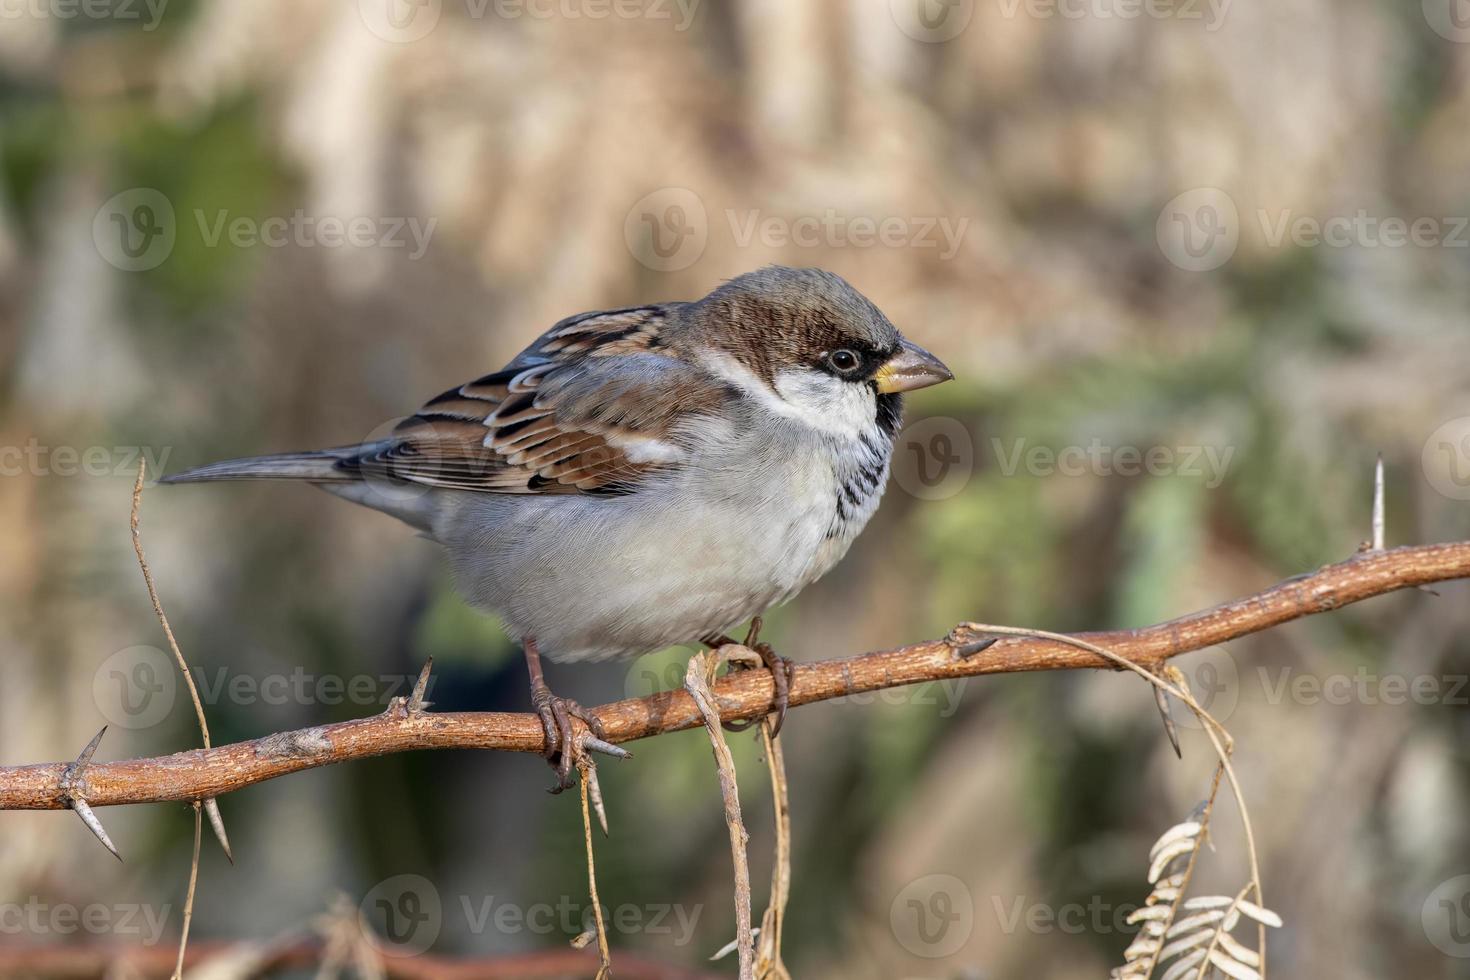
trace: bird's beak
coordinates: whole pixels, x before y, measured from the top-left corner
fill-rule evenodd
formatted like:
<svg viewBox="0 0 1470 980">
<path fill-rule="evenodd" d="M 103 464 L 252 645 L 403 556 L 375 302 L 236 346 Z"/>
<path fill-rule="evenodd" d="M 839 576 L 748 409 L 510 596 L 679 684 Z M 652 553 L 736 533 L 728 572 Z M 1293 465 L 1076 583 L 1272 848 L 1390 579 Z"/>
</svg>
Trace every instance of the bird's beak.
<svg viewBox="0 0 1470 980">
<path fill-rule="evenodd" d="M 898 352 L 879 368 L 874 377 L 879 392 L 887 394 L 918 389 L 938 384 L 953 379 L 953 374 L 936 356 L 904 339 Z"/>
</svg>

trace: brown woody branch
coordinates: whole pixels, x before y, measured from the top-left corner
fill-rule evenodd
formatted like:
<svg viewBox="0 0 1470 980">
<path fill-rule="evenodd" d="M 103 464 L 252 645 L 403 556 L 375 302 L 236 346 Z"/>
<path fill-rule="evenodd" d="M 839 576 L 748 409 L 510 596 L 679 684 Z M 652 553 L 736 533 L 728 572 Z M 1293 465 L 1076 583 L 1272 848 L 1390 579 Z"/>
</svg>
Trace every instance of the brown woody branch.
<svg viewBox="0 0 1470 980">
<path fill-rule="evenodd" d="M 69 946 L 0 944 L 0 977 L 45 977 L 51 980 L 93 980 L 111 975 L 113 970 L 145 980 L 167 980 L 175 964 L 175 950 L 165 946 L 81 945 Z M 556 980 L 570 976 L 589 976 L 597 967 L 597 957 L 591 950 L 550 949 L 533 952 L 482 958 L 459 959 L 428 954 L 378 957 L 384 976 L 392 980 Z M 308 937 L 286 943 L 262 943 L 257 947 L 258 959 L 250 976 L 267 976 L 283 970 L 305 970 L 317 967 L 323 959 L 322 940 Z M 621 980 L 715 980 L 716 974 L 661 963 L 625 951 L 619 953 L 618 976 Z M 189 971 L 238 952 L 242 945 L 223 941 L 191 944 L 184 963 Z"/>
<path fill-rule="evenodd" d="M 70 789 L 94 806 L 207 799 L 286 774 L 346 760 L 419 749 L 472 748 L 541 753 L 543 740 L 540 720 L 531 713 L 431 713 L 410 710 L 404 699 L 397 699 L 384 713 L 364 719 L 275 734 L 259 739 L 154 758 L 90 764 L 73 778 L 84 785 Z M 1077 634 L 1082 638 L 1151 669 L 1168 659 L 1354 602 L 1408 588 L 1470 576 L 1470 541 L 1446 544 L 1363 551 L 1349 559 L 1288 580 L 1251 596 L 1143 629 Z M 913 683 L 988 674 L 1067 669 L 1117 669 L 1104 658 L 1051 640 L 1009 637 L 972 654 L 986 637 L 961 623 L 949 636 L 900 648 L 797 666 L 790 690 L 791 707 Z M 700 713 L 689 693 L 679 690 L 604 705 L 594 710 L 612 742 L 623 742 L 699 726 Z M 68 762 L 0 768 L 0 809 L 65 809 L 71 796 L 63 786 Z M 724 721 L 761 716 L 773 697 L 769 673 L 751 670 L 724 677 L 713 689 Z"/>
</svg>

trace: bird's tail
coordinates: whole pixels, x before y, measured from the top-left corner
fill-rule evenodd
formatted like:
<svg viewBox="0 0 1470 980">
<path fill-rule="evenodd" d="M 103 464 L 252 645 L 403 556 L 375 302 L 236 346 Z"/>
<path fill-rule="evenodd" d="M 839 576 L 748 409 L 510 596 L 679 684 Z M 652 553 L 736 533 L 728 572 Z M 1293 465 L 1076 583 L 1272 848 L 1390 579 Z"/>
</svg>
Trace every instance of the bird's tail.
<svg viewBox="0 0 1470 980">
<path fill-rule="evenodd" d="M 360 445 L 321 450 L 258 456 L 221 461 L 189 469 L 163 477 L 160 482 L 166 484 L 232 480 L 264 479 L 303 480 L 320 483 L 352 482 L 363 478 L 356 463 L 364 449 Z"/>
<path fill-rule="evenodd" d="M 160 483 L 171 484 L 234 480 L 294 480 L 310 482 L 337 496 L 398 518 L 432 537 L 436 520 L 440 514 L 437 496 L 426 487 L 417 487 L 414 493 L 399 488 L 413 486 L 395 481 L 371 461 L 391 446 L 389 441 L 319 450 L 250 457 L 207 464 L 163 477 Z M 373 474 L 382 474 L 384 479 L 374 480 Z"/>
</svg>

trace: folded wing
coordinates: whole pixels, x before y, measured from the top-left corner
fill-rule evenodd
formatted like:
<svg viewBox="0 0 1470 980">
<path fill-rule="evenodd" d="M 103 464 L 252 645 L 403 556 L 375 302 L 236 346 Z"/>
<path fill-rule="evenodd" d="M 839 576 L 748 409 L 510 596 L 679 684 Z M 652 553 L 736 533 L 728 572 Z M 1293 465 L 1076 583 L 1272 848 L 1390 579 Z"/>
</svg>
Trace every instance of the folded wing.
<svg viewBox="0 0 1470 980">
<path fill-rule="evenodd" d="M 682 464 L 687 454 L 687 430 L 681 423 L 719 403 L 722 387 L 698 368 L 660 352 L 660 328 L 667 308 L 651 307 L 583 315 L 557 324 L 504 369 L 441 394 L 396 428 L 391 438 L 366 448 L 345 466 L 425 485 L 481 492 L 619 494 L 633 492 L 650 474 Z"/>
</svg>

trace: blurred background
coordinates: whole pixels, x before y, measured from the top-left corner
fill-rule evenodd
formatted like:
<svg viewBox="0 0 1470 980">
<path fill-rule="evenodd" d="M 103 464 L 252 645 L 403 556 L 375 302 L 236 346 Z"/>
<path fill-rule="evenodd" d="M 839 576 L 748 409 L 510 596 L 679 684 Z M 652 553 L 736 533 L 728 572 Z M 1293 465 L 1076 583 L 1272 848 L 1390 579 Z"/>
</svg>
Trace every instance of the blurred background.
<svg viewBox="0 0 1470 980">
<path fill-rule="evenodd" d="M 1141 626 L 1244 594 L 1351 553 L 1368 535 L 1373 460 L 1385 457 L 1390 545 L 1470 538 L 1470 11 L 1461 0 L 807 0 L 0 0 L 0 765 L 69 759 L 106 723 L 100 760 L 194 748 L 199 737 L 129 549 L 128 497 L 140 458 L 154 474 L 225 457 L 366 439 L 437 392 L 497 367 L 558 318 L 584 310 L 700 296 L 726 278 L 771 262 L 835 270 L 952 366 L 959 380 L 911 398 L 890 489 L 874 522 L 836 571 L 770 618 L 768 638 L 798 660 L 845 655 L 937 636 L 964 619 L 1066 630 Z M 792 780 L 795 880 L 785 953 L 796 977 L 1097 978 L 1122 961 L 1153 840 L 1205 797 L 1214 754 L 1183 719 L 1183 762 L 1172 755 L 1146 687 L 1131 676 L 1077 673 L 976 679 L 800 708 L 782 733 Z M 1382 598 L 1183 659 L 1194 686 L 1235 734 L 1270 904 L 1287 922 L 1271 939 L 1273 976 L 1470 977 L 1470 587 Z M 376 712 L 434 656 L 436 710 L 526 710 L 524 665 L 497 625 L 455 598 L 436 548 L 394 521 L 298 485 L 150 488 L 143 498 L 144 541 L 175 631 L 200 683 L 216 744 Z M 443 751 L 366 760 L 277 779 L 222 799 L 236 865 L 206 838 L 194 939 L 264 945 L 317 929 L 329 909 L 364 910 L 392 954 L 485 958 L 566 947 L 588 912 L 578 804 L 532 756 Z M 695 731 L 639 743 L 634 761 L 600 767 L 613 835 L 597 847 L 616 956 L 733 977 L 734 961 L 704 962 L 734 935 L 728 846 L 707 739 Z M 73 816 L 0 814 L 0 943 L 173 948 L 191 849 L 189 808 L 158 805 L 100 812 L 127 863 L 108 857 Z M 590 705 L 678 685 L 687 650 L 549 672 L 553 687 Z M 753 737 L 736 737 L 760 912 L 770 865 L 769 789 Z M 1236 812 L 1222 803 L 1204 887 L 1233 893 L 1246 879 Z M 144 975 L 122 955 L 109 976 Z"/>
</svg>

